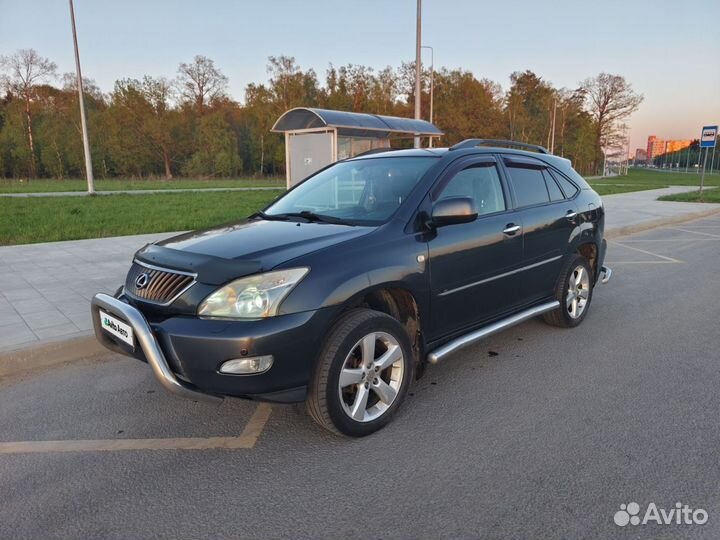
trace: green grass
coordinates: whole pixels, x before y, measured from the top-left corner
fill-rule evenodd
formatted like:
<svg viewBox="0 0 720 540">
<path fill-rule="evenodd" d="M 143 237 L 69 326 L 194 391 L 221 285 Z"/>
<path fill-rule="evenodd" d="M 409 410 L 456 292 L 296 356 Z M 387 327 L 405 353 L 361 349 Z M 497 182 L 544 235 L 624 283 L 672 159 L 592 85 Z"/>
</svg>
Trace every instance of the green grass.
<svg viewBox="0 0 720 540">
<path fill-rule="evenodd" d="M 598 194 L 602 196 L 607 195 L 631 192 L 654 189 L 658 189 L 654 186 L 631 184 L 624 184 L 621 180 L 617 180 L 618 184 L 590 181 L 589 183 Z"/>
<path fill-rule="evenodd" d="M 0 198 L 0 245 L 19 244 L 171 231 L 187 230 L 207 227 L 241 219 L 264 206 L 280 194 L 274 191 L 259 191 L 255 192 L 204 192 L 137 195 L 121 194 L 87 197 L 20 198 Z"/>
<path fill-rule="evenodd" d="M 714 188 L 703 192 L 702 197 L 700 195 L 699 191 L 695 191 L 686 193 L 663 196 L 658 200 L 667 201 L 690 202 L 720 203 L 720 188 Z"/>
<path fill-rule="evenodd" d="M 166 189 L 175 190 L 201 188 L 271 187 L 285 187 L 285 180 L 282 176 L 256 179 L 250 178 L 228 179 L 212 179 L 208 180 L 196 179 L 177 179 L 171 180 L 151 179 L 101 179 L 95 181 L 95 190 L 100 191 Z M 30 180 L 0 179 L 0 193 L 29 193 L 83 191 L 87 191 L 87 182 L 83 179 L 67 179 L 63 180 L 43 179 Z"/>
<path fill-rule="evenodd" d="M 630 169 L 627 176 L 615 176 L 589 180 L 590 185 L 601 195 L 605 195 L 663 188 L 673 185 L 699 185 L 700 177 L 695 171 L 687 173 L 677 172 L 666 172 L 650 169 Z M 705 174 L 705 186 L 720 186 L 720 174 Z"/>
</svg>

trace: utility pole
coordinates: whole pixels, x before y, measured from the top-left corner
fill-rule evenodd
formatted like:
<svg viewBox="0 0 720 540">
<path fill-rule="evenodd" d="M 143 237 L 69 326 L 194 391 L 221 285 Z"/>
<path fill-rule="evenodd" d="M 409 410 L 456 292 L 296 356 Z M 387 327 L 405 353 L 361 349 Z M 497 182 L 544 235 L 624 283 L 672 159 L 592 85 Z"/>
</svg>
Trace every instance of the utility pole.
<svg viewBox="0 0 720 540">
<path fill-rule="evenodd" d="M 87 127 L 86 114 L 84 102 L 84 94 L 79 53 L 73 4 L 73 0 L 69 0 L 72 29 L 76 67 L 77 82 L 81 120 L 81 124 L 87 182 L 88 190 L 88 194 L 92 195 L 95 193 L 92 166 Z"/>
<path fill-rule="evenodd" d="M 554 154 L 555 135 L 556 121 L 557 98 L 554 98 L 553 104 L 552 125 L 550 149 L 550 154 Z"/>
<path fill-rule="evenodd" d="M 430 102 L 429 121 L 432 125 L 434 119 L 433 115 L 434 103 L 434 50 L 432 46 L 423 46 L 421 48 L 430 49 L 431 55 L 431 68 L 430 91 Z M 429 137 L 429 147 L 432 148 L 433 146 L 433 137 Z"/>
<path fill-rule="evenodd" d="M 421 118 L 421 16 L 422 0 L 417 0 L 416 42 L 415 78 L 415 108 L 414 115 L 415 119 L 420 120 Z M 420 137 L 416 135 L 414 138 L 414 148 L 420 148 L 421 144 Z"/>
</svg>

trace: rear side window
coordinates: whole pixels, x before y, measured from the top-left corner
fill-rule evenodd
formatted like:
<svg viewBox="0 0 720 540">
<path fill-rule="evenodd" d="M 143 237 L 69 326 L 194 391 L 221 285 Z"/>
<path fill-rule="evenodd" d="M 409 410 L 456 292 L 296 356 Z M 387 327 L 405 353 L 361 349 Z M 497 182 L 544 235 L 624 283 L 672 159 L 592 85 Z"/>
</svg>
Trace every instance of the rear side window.
<svg viewBox="0 0 720 540">
<path fill-rule="evenodd" d="M 561 174 L 553 174 L 552 176 L 555 178 L 565 194 L 566 198 L 570 198 L 574 197 L 579 190 L 578 188 Z"/>
<path fill-rule="evenodd" d="M 441 199 L 453 197 L 468 197 L 473 199 L 479 215 L 487 214 L 504 211 L 506 207 L 500 179 L 496 166 L 490 163 L 484 163 L 471 166 L 460 171 L 448 181 L 437 198 Z"/>
<path fill-rule="evenodd" d="M 536 168 L 529 168 L 514 166 L 509 166 L 508 169 L 510 177 L 514 190 L 518 206 L 522 207 L 548 203 L 550 200 L 542 169 Z"/>
<path fill-rule="evenodd" d="M 542 171 L 545 179 L 547 188 L 550 196 L 551 201 L 559 201 L 565 198 L 557 183 L 555 181 L 552 176 L 546 168 Z"/>
</svg>

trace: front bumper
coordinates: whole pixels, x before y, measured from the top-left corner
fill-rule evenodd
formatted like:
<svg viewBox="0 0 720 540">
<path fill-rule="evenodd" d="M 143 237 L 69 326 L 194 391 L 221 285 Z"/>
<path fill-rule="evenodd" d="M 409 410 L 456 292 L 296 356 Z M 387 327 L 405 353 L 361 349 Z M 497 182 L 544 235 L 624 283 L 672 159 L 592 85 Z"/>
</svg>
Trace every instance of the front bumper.
<svg viewBox="0 0 720 540">
<path fill-rule="evenodd" d="M 147 362 L 158 380 L 169 391 L 186 398 L 217 402 L 224 396 L 230 396 L 276 402 L 298 402 L 304 400 L 314 360 L 319 352 L 322 339 L 333 320 L 333 310 L 327 309 L 281 316 L 255 321 L 233 321 L 181 316 L 154 319 L 146 316 L 137 308 L 120 299 L 104 294 L 96 294 L 92 301 L 92 316 L 96 339 L 110 350 Z M 239 375 L 219 373 L 220 366 L 227 360 L 272 354 L 275 361 L 268 371 L 252 375 Z M 101 329 L 99 313 L 100 309 L 130 324 L 136 336 L 135 347 L 131 347 Z"/>
</svg>

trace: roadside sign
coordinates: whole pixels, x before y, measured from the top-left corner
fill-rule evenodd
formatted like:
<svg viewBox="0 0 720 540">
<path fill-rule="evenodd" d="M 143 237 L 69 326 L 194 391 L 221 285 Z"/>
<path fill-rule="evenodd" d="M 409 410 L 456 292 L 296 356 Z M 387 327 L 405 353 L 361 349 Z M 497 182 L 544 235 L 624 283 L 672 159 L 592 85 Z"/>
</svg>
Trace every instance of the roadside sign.
<svg viewBox="0 0 720 540">
<path fill-rule="evenodd" d="M 713 126 L 704 126 L 702 130 L 700 142 L 700 148 L 715 148 L 718 131 L 718 125 Z"/>
</svg>

